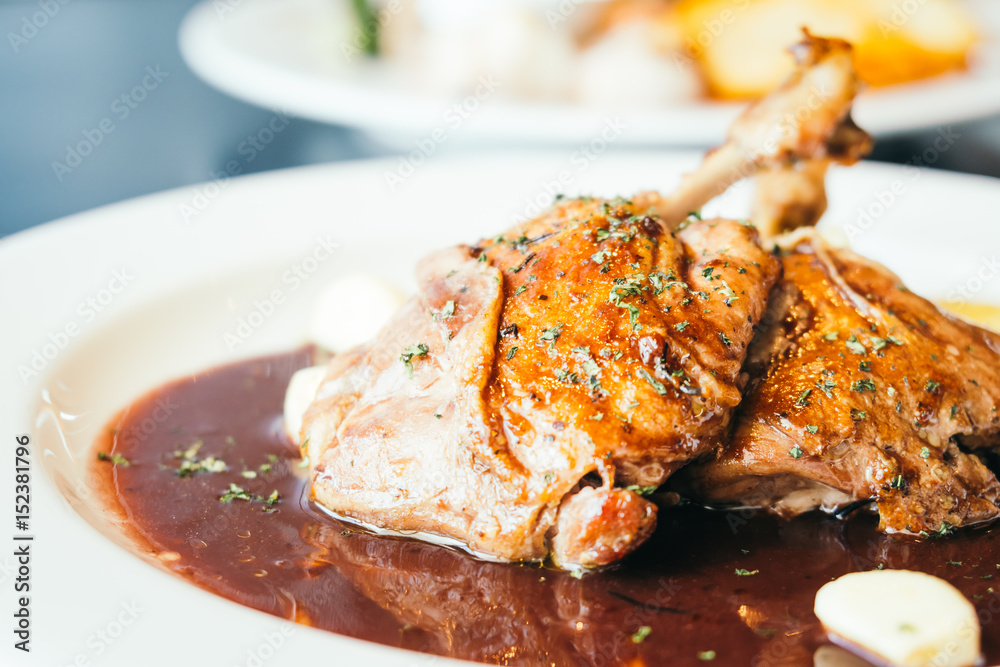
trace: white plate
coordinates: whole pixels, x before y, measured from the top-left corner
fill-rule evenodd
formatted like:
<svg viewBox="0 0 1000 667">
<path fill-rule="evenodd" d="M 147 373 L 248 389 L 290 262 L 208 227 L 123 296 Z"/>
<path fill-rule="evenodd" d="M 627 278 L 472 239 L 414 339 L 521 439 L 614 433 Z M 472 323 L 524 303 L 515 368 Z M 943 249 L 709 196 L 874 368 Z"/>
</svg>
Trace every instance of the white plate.
<svg viewBox="0 0 1000 667">
<path fill-rule="evenodd" d="M 0 331 L 0 427 L 7 454 L 0 456 L 0 479 L 8 500 L 13 500 L 14 435 L 31 432 L 33 443 L 31 532 L 34 536 L 31 602 L 33 641 L 30 659 L 4 646 L 0 664 L 129 666 L 252 665 L 251 652 L 273 654 L 262 666 L 327 662 L 340 665 L 438 665 L 459 664 L 291 625 L 203 591 L 151 565 L 119 545 L 115 531 L 105 523 L 84 474 L 94 438 L 118 409 L 163 381 L 235 359 L 290 348 L 302 342 L 312 300 L 326 282 L 343 273 L 364 269 L 407 289 L 414 260 L 430 248 L 492 235 L 548 197 L 560 178 L 566 191 L 610 195 L 652 188 L 669 189 L 700 159 L 696 154 L 610 154 L 581 168 L 564 152 L 431 160 L 393 193 L 384 182 L 394 162 L 376 161 L 295 169 L 161 193 L 84 213 L 0 240 L 0 284 L 4 285 L 4 325 Z M 873 222 L 857 235 L 855 248 L 895 269 L 917 291 L 943 299 L 959 285 L 974 288 L 980 301 L 1000 303 L 1000 282 L 983 262 L 995 262 L 1000 240 L 994 213 L 1000 209 L 1000 186 L 990 179 L 865 164 L 832 173 L 829 219 L 857 225 L 858 208 L 874 212 Z M 259 299 L 278 286 L 289 299 L 245 344 L 230 351 L 223 338 Z M 298 290 L 282 282 L 282 274 L 327 237 L 341 246 Z M 12 525 L 0 534 L 0 596 L 5 615 L 13 612 Z M 711 209 L 744 215 L 747 190 L 739 188 Z M 19 368 L 30 367 L 35 350 L 51 357 L 39 376 L 21 380 Z M 138 618 L 124 629 L 116 624 L 131 617 L 123 605 L 139 605 Z M 115 271 L 129 283 L 115 295 L 108 288 Z M 270 651 L 266 642 L 285 631 L 280 650 Z M 91 318 L 84 304 L 93 298 L 103 310 Z M 75 335 L 60 336 L 73 323 Z"/>
<path fill-rule="evenodd" d="M 415 140 L 428 138 L 438 129 L 449 143 L 585 144 L 596 138 L 608 118 L 619 118 L 627 129 L 615 140 L 622 145 L 709 145 L 720 143 L 728 127 L 741 108 L 738 104 L 702 101 L 660 110 L 604 110 L 582 105 L 488 100 L 457 127 L 455 115 L 445 116 L 457 100 L 411 93 L 388 67 L 377 64 L 348 66 L 339 50 L 333 0 L 209 0 L 191 10 L 180 29 L 180 49 L 190 67 L 208 83 L 239 99 L 318 121 L 351 126 L 375 133 L 396 145 L 412 148 Z M 1000 7 L 992 0 L 980 0 L 971 4 L 985 39 L 974 55 L 970 71 L 863 93 L 856 104 L 855 118 L 861 126 L 878 136 L 978 118 L 1000 112 Z"/>
</svg>

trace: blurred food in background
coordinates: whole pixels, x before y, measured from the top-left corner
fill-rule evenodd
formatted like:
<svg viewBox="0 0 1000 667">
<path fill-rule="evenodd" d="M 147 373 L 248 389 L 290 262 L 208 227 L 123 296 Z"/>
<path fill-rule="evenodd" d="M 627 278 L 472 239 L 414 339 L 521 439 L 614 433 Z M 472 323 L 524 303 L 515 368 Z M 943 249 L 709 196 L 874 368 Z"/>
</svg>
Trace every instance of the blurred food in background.
<svg viewBox="0 0 1000 667">
<path fill-rule="evenodd" d="M 473 88 L 485 77 L 499 82 L 505 95 L 521 99 L 580 102 L 593 105 L 655 107 L 705 98 L 742 99 L 758 97 L 779 84 L 794 68 L 784 46 L 797 41 L 804 26 L 815 34 L 846 39 L 854 44 L 859 77 L 872 86 L 888 86 L 964 69 L 969 51 L 978 39 L 971 18 L 959 1 L 948 0 L 332 0 L 351 4 L 358 26 L 366 27 L 368 54 L 393 64 L 416 88 L 440 94 L 454 94 Z M 376 20 L 379 15 L 391 15 L 391 20 Z M 379 24 L 378 36 L 369 28 Z"/>
</svg>

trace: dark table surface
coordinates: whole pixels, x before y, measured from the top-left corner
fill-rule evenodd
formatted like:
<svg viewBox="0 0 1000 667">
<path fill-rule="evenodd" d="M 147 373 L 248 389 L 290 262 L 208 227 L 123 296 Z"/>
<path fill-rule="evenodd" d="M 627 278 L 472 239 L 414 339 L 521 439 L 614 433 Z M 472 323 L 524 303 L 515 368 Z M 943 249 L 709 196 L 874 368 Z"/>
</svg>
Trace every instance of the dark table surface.
<svg viewBox="0 0 1000 667">
<path fill-rule="evenodd" d="M 203 83 L 185 65 L 176 46 L 179 21 L 197 0 L 37 0 L 33 2 L 7 1 L 0 4 L 0 23 L 4 37 L 0 61 L 0 237 L 76 212 L 155 191 L 205 181 L 237 156 L 238 145 L 270 119 L 273 112 L 237 101 Z M 295 119 L 245 171 L 249 172 L 389 154 L 389 150 L 350 129 Z M 953 127 L 964 139 L 957 149 L 943 154 L 934 167 L 1000 177 L 1000 116 Z M 936 129 L 880 141 L 872 159 L 905 163 L 930 144 Z M 158 74 L 159 83 L 135 109 L 127 108 L 119 98 L 147 75 L 147 67 Z M 95 148 L 77 161 L 66 149 L 88 137 Z M 25 26 L 44 4 L 51 14 L 35 32 Z"/>
</svg>

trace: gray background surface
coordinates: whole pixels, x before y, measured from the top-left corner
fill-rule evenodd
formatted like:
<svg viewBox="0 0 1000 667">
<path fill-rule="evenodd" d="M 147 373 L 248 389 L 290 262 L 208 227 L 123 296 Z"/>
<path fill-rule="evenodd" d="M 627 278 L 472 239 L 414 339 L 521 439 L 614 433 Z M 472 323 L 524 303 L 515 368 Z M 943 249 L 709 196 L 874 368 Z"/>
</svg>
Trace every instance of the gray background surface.
<svg viewBox="0 0 1000 667">
<path fill-rule="evenodd" d="M 205 181 L 238 156 L 239 145 L 268 121 L 273 112 L 236 101 L 201 82 L 183 63 L 177 47 L 178 25 L 195 0 L 70 0 L 63 6 L 55 0 L 39 0 L 59 10 L 27 41 L 11 40 L 41 8 L 38 1 L 0 3 L 0 27 L 4 36 L 0 55 L 0 236 L 93 207 L 160 190 Z M 246 173 L 307 164 L 389 154 L 389 150 L 351 130 L 294 118 L 285 130 L 245 168 Z M 956 149 L 945 153 L 935 167 L 1000 177 L 1000 116 L 955 127 L 964 139 Z M 881 141 L 872 159 L 904 163 L 927 146 L 934 130 Z M 67 163 L 67 147 L 95 133 L 106 118 L 115 126 L 72 171 L 57 174 L 53 162 Z M 141 82 L 149 66 L 167 75 L 124 119 L 120 96 Z"/>
</svg>

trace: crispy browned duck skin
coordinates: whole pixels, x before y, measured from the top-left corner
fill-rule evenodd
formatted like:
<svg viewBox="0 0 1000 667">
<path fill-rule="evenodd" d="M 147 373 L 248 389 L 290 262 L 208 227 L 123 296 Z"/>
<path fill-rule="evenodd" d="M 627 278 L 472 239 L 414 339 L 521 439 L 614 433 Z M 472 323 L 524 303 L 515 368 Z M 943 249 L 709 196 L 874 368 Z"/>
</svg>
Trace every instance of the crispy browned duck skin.
<svg viewBox="0 0 1000 667">
<path fill-rule="evenodd" d="M 565 567 L 595 567 L 616 561 L 642 543 L 655 526 L 656 508 L 636 492 L 655 488 L 687 461 L 717 449 L 741 395 L 745 352 L 779 269 L 773 257 L 759 249 L 757 231 L 729 220 L 681 222 L 735 180 L 764 167 L 859 154 L 868 140 L 849 120 L 848 110 L 856 88 L 845 43 L 810 37 L 802 68 L 785 88 L 748 109 L 722 147 L 673 196 L 645 195 L 633 201 L 572 200 L 478 248 L 455 248 L 430 256 L 420 267 L 420 291 L 373 342 L 334 361 L 303 426 L 317 501 L 340 514 L 381 527 L 448 536 L 483 554 L 514 560 L 551 557 Z M 810 115 L 793 113 L 817 91 L 828 91 Z"/>
<path fill-rule="evenodd" d="M 871 138 L 854 124 L 849 112 L 860 86 L 851 61 L 851 45 L 843 40 L 817 37 L 804 30 L 805 39 L 791 49 L 798 63 L 796 72 L 775 92 L 750 105 L 730 128 L 726 143 L 709 153 L 699 168 L 687 176 L 676 191 L 660 198 L 655 204 L 655 212 L 669 224 L 680 224 L 687 216 L 743 178 L 756 176 L 758 183 L 752 219 L 764 237 L 772 236 L 796 227 L 814 224 L 826 209 L 824 179 L 829 163 L 852 164 L 871 151 Z"/>
<path fill-rule="evenodd" d="M 756 230 L 731 220 L 699 221 L 670 234 L 641 201 L 570 200 L 476 249 L 457 247 L 425 258 L 418 272 L 419 292 L 369 345 L 332 361 L 327 380 L 304 418 L 303 435 L 313 467 L 313 492 L 320 503 L 339 513 L 386 529 L 426 531 L 458 540 L 477 552 L 512 560 L 551 558 L 564 567 L 594 567 L 614 562 L 640 545 L 655 527 L 656 507 L 638 492 L 654 489 L 686 461 L 717 448 L 741 395 L 740 368 L 778 270 L 777 261 L 758 246 Z"/>
<path fill-rule="evenodd" d="M 760 506 L 789 516 L 818 507 L 833 510 L 871 501 L 877 505 L 882 531 L 934 534 L 995 519 L 1000 513 L 1000 483 L 974 452 L 1000 443 L 1000 336 L 942 313 L 932 303 L 906 290 L 890 271 L 848 251 L 832 249 L 815 236 L 805 235 L 783 257 L 784 276 L 772 295 L 766 328 L 753 343 L 747 369 L 753 380 L 740 408 L 731 440 L 715 460 L 685 469 L 677 485 L 707 503 Z"/>
<path fill-rule="evenodd" d="M 1000 367 L 1000 337 L 945 315 L 927 301 L 907 292 L 887 269 L 847 251 L 833 249 L 806 229 L 815 223 L 826 208 L 824 176 L 831 161 L 853 162 L 869 149 L 871 141 L 850 122 L 849 107 L 858 83 L 850 68 L 850 47 L 836 40 L 806 39 L 803 63 L 826 64 L 826 69 L 805 70 L 814 79 L 820 73 L 839 82 L 821 116 L 802 115 L 828 134 L 804 132 L 805 143 L 759 170 L 753 221 L 783 248 L 783 276 L 771 296 L 764 329 L 752 345 L 746 370 L 751 378 L 750 389 L 740 407 L 732 439 L 715 460 L 685 469 L 674 485 L 706 503 L 759 506 L 788 516 L 819 507 L 835 511 L 874 501 L 885 532 L 934 533 L 992 520 L 1000 513 L 1000 488 L 994 475 L 969 448 L 985 448 L 998 441 L 1000 389 L 994 370 Z M 802 89 L 791 84 L 792 98 L 801 100 Z M 759 109 L 742 119 L 769 117 Z M 799 228 L 802 234 L 777 236 Z"/>
</svg>

